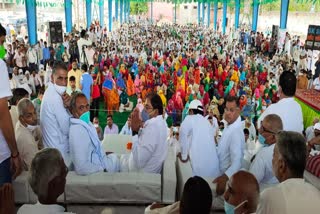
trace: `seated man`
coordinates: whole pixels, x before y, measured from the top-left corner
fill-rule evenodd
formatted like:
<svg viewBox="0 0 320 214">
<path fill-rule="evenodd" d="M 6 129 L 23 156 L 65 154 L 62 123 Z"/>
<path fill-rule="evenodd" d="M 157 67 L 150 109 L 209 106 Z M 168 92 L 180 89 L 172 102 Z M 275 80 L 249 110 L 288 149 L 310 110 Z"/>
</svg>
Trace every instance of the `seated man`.
<svg viewBox="0 0 320 214">
<path fill-rule="evenodd" d="M 165 207 L 160 204 L 155 203 L 145 209 L 145 214 L 192 214 L 194 213 L 209 214 L 211 209 L 213 196 L 209 185 L 202 177 L 195 176 L 188 179 L 184 186 L 183 195 L 182 193 L 181 201 L 176 202 L 173 204 Z"/>
<path fill-rule="evenodd" d="M 274 149 L 272 164 L 275 175 L 281 184 L 266 189 L 261 193 L 260 202 L 258 206 L 257 213 L 262 214 L 266 213 L 296 214 L 300 214 L 305 212 L 310 213 L 319 213 L 320 207 L 320 193 L 318 189 L 305 181 L 303 177 L 306 164 L 306 160 L 307 152 L 305 138 L 300 134 L 296 132 L 286 131 L 282 131 L 276 135 L 276 143 Z"/>
<path fill-rule="evenodd" d="M 265 117 L 261 123 L 259 130 L 259 134 L 258 139 L 260 143 L 263 147 L 260 150 L 256 155 L 250 166 L 249 170 L 256 178 L 260 186 L 261 190 L 271 185 L 277 184 L 279 183 L 274 174 L 272 168 L 272 159 L 274 148 L 276 141 L 276 133 L 280 132 L 283 128 L 281 119 L 278 115 L 274 114 L 270 114 Z"/>
<path fill-rule="evenodd" d="M 80 175 L 86 175 L 101 171 L 110 172 L 119 172 L 119 160 L 115 154 L 106 155 L 102 149 L 100 141 L 95 128 L 90 121 L 89 105 L 85 95 L 81 93 L 75 93 L 72 97 L 70 103 L 70 109 L 73 116 L 70 120 L 71 125 L 69 132 L 69 141 L 71 160 L 75 168 L 75 172 Z"/>
<path fill-rule="evenodd" d="M 255 213 L 259 202 L 259 186 L 257 181 L 255 177 L 251 173 L 241 170 L 234 174 L 227 183 L 226 189 L 224 193 L 224 209 L 226 214 L 233 213 L 239 213 L 246 214 Z"/>
<path fill-rule="evenodd" d="M 120 134 L 125 135 L 130 135 L 130 136 L 132 135 L 131 124 L 131 117 L 129 116 L 126 123 L 121 130 Z"/>
<path fill-rule="evenodd" d="M 10 101 L 11 106 L 10 111 L 11 118 L 12 120 L 13 127 L 14 129 L 18 121 L 18 117 L 17 105 L 20 100 L 24 98 L 28 98 L 29 96 L 28 92 L 25 89 L 21 88 L 15 88 L 12 93 L 13 95 Z"/>
<path fill-rule="evenodd" d="M 162 166 L 166 158 L 168 149 L 168 145 L 166 141 L 168 135 L 167 132 L 167 125 L 163 117 L 163 108 L 162 101 L 159 95 L 155 94 L 148 94 L 146 98 L 146 103 L 143 112 L 145 113 L 141 113 L 137 107 L 131 115 L 132 121 L 132 130 L 133 134 L 132 141 L 132 151 L 129 156 L 129 159 L 122 164 L 122 168 L 127 165 L 130 171 L 141 171 L 149 173 L 160 173 L 162 169 Z M 143 124 L 142 120 L 142 114 L 147 119 Z"/>
<path fill-rule="evenodd" d="M 315 137 L 314 134 L 314 127 L 318 122 L 319 124 L 319 118 L 314 118 L 313 120 L 313 124 L 310 126 L 306 128 L 305 132 L 307 141 L 309 141 L 313 138 Z"/>
<path fill-rule="evenodd" d="M 32 160 L 29 177 L 29 183 L 33 191 L 38 197 L 38 201 L 35 205 L 27 204 L 20 207 L 17 214 L 51 213 L 64 213 L 65 209 L 61 206 L 57 204 L 57 198 L 65 191 L 66 178 L 68 170 L 60 153 L 57 149 L 51 148 L 45 148 L 36 154 L 33 160 Z"/>
<path fill-rule="evenodd" d="M 101 126 L 99 125 L 99 121 L 98 117 L 94 117 L 93 120 L 93 124 L 96 129 L 100 142 L 101 141 L 103 140 L 103 134 Z"/>
<path fill-rule="evenodd" d="M 117 125 L 113 123 L 113 120 L 112 115 L 108 115 L 107 118 L 107 125 L 104 130 L 104 136 L 105 136 L 109 134 L 117 134 L 119 133 L 118 128 L 118 126 Z"/>
<path fill-rule="evenodd" d="M 44 147 L 42 141 L 42 136 L 40 128 L 37 124 L 37 116 L 35 108 L 32 102 L 28 98 L 24 98 L 20 100 L 17 106 L 18 110 L 19 119 L 16 125 L 15 130 L 15 136 L 19 153 L 23 164 L 23 168 L 26 170 L 30 169 L 32 159 L 33 159 L 36 153 Z"/>
</svg>

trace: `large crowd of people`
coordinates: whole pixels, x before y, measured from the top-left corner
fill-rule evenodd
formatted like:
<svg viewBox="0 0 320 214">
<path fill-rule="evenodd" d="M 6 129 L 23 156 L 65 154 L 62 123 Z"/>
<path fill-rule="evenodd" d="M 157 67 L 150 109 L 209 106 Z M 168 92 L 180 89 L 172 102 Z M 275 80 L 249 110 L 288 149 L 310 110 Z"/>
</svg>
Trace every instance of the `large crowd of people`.
<svg viewBox="0 0 320 214">
<path fill-rule="evenodd" d="M 284 44 L 279 44 L 277 37 L 247 30 L 231 30 L 228 36 L 204 27 L 195 25 L 166 25 L 158 26 L 143 21 L 136 23 L 127 23 L 109 34 L 100 29 L 98 22 L 93 23 L 88 30 L 77 31 L 64 35 L 64 43 L 52 44 L 41 40 L 33 46 L 27 42 L 10 38 L 11 43 L 5 43 L 6 31 L 0 24 L 0 46 L 5 46 L 6 52 L 0 56 L 0 183 L 2 202 L 13 196 L 9 184 L 24 170 L 30 172 L 30 184 L 39 201 L 38 205 L 25 205 L 19 209 L 21 213 L 51 209 L 45 205 L 57 204 L 57 198 L 63 192 L 67 173 L 69 169 L 80 175 L 87 175 L 95 173 L 136 172 L 161 173 L 163 164 L 171 148 L 181 163 L 190 161 L 193 175 L 185 185 L 182 200 L 166 208 L 155 203 L 146 209 L 146 213 L 209 213 L 212 206 L 212 195 L 204 178 L 210 177 L 216 185 L 216 194 L 224 198 L 225 213 L 300 213 L 304 211 L 316 214 L 320 209 L 320 191 L 313 186 L 303 181 L 303 172 L 309 165 L 313 174 L 320 177 L 320 164 L 309 164 L 320 156 L 316 154 L 320 144 L 320 127 L 319 118 L 314 118 L 314 124 L 305 130 L 301 106 L 293 99 L 297 89 L 320 90 L 320 56 L 312 66 L 300 37 L 286 34 Z M 132 135 L 131 153 L 119 156 L 103 149 L 101 142 L 109 134 Z M 115 112 L 130 112 L 125 124 L 114 124 Z M 107 111 L 106 127 L 101 129 L 99 111 Z M 63 207 L 56 207 L 55 213 L 63 211 Z M 172 125 L 167 123 L 168 117 L 173 121 Z M 118 125 L 125 125 L 119 130 Z"/>
</svg>

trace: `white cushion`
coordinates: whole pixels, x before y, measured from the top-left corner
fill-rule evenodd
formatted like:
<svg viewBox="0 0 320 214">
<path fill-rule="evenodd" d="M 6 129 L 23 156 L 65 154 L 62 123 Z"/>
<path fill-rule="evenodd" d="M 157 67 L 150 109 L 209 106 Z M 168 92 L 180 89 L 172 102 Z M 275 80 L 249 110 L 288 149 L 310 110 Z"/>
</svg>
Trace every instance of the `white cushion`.
<svg viewBox="0 0 320 214">
<path fill-rule="evenodd" d="M 183 163 L 179 160 L 181 159 L 177 159 L 176 163 L 177 171 L 177 177 L 178 195 L 178 199 L 180 200 L 182 196 L 184 186 L 188 179 L 193 176 L 191 165 L 190 161 Z M 217 196 L 216 191 L 216 184 L 211 182 L 215 179 L 211 178 L 204 178 L 202 179 L 206 180 L 209 185 L 212 192 L 213 200 L 213 204 L 212 204 L 215 209 L 219 208 L 223 208 L 223 203 L 221 203 L 221 196 Z"/>
<path fill-rule="evenodd" d="M 27 171 L 23 171 L 13 182 L 13 186 L 15 199 L 15 202 L 20 204 L 29 203 L 29 188 L 31 189 L 29 184 L 27 181 L 28 173 Z"/>
<path fill-rule="evenodd" d="M 124 202 L 128 203 L 161 201 L 161 177 L 159 174 L 141 173 L 107 173 L 101 172 L 86 176 L 79 176 L 74 173 L 76 172 L 69 172 L 68 174 L 66 188 L 65 187 L 66 201 L 68 203 L 119 203 Z"/>
<path fill-rule="evenodd" d="M 162 203 L 174 203 L 176 198 L 175 199 L 176 194 L 177 180 L 176 170 L 175 161 L 176 160 L 175 155 L 172 155 L 173 151 L 169 149 L 166 160 L 165 161 L 163 166 L 162 177 Z"/>
<path fill-rule="evenodd" d="M 112 134 L 108 134 L 110 135 L 105 135 L 104 139 L 102 142 L 102 144 L 104 151 L 113 152 L 119 154 L 124 154 L 128 153 L 128 152 L 126 148 L 127 143 L 132 141 L 132 136 L 128 135 Z"/>
</svg>

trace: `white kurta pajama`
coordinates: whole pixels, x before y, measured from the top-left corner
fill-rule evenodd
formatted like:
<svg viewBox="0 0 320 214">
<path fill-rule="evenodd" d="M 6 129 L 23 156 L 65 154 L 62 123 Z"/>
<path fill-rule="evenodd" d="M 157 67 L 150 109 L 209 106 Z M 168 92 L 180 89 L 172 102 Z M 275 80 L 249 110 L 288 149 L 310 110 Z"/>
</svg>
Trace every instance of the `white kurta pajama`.
<svg viewBox="0 0 320 214">
<path fill-rule="evenodd" d="M 220 166 L 220 172 L 226 174 L 230 178 L 233 174 L 240 170 L 242 161 L 244 154 L 245 141 L 240 115 L 237 120 L 233 123 L 225 127 L 221 138 L 218 144 L 218 154 Z"/>
<path fill-rule="evenodd" d="M 270 114 L 274 114 L 278 115 L 281 119 L 283 124 L 283 130 L 288 131 L 293 131 L 297 132 L 302 133 L 303 129 L 303 117 L 301 107 L 294 99 L 293 97 L 288 97 L 290 98 L 284 98 L 280 100 L 276 103 L 275 104 L 271 104 L 261 115 L 258 120 L 257 124 L 258 128 L 260 128 L 261 122 L 266 116 Z"/>
<path fill-rule="evenodd" d="M 279 183 L 277 179 L 274 175 L 272 168 L 272 164 L 273 152 L 275 144 L 265 147 L 261 148 L 261 150 L 257 153 L 255 158 L 251 164 L 250 167 L 249 171 L 255 176 L 259 184 L 261 192 L 264 188 L 265 188 L 275 184 Z"/>
<path fill-rule="evenodd" d="M 71 124 L 69 134 L 70 154 L 71 160 L 75 168 L 75 172 L 80 175 L 86 175 L 106 170 L 108 172 L 119 172 L 119 160 L 117 156 L 113 154 L 106 155 L 101 146 L 101 143 L 97 134 L 96 129 L 91 122 L 88 124 L 79 119 L 71 118 L 70 121 Z"/>
<path fill-rule="evenodd" d="M 284 214 L 318 213 L 320 212 L 320 191 L 315 187 L 308 183 L 302 179 L 296 178 L 292 178 L 286 180 L 275 186 L 267 189 L 263 191 L 260 195 L 260 202 L 257 209 L 257 214 L 271 214 L 275 213 Z"/>
<path fill-rule="evenodd" d="M 219 161 L 218 157 L 215 143 L 214 138 L 214 133 L 210 124 L 203 116 L 198 114 L 194 115 L 188 115 L 184 120 L 181 125 L 179 132 L 179 141 L 181 145 L 181 151 L 182 159 L 186 160 L 189 153 L 190 155 L 191 163 L 193 174 L 197 176 L 215 178 L 220 176 Z"/>
<path fill-rule="evenodd" d="M 70 118 L 71 116 L 67 110 L 64 106 L 62 98 L 55 89 L 54 84 L 50 82 L 47 90 L 45 91 L 41 105 L 40 116 L 40 123 L 43 136 L 43 142 L 45 147 L 54 148 L 58 149 L 61 153 L 67 166 L 70 164 L 69 153 L 69 138 Z"/>
<path fill-rule="evenodd" d="M 165 121 L 161 115 L 150 119 L 145 122 L 144 126 L 140 129 L 139 134 L 132 137 L 132 152 L 127 156 L 123 156 L 121 162 L 121 171 L 140 171 L 150 173 L 160 173 L 162 169 L 163 164 L 167 156 L 168 146 L 167 141 L 167 126 Z"/>
</svg>

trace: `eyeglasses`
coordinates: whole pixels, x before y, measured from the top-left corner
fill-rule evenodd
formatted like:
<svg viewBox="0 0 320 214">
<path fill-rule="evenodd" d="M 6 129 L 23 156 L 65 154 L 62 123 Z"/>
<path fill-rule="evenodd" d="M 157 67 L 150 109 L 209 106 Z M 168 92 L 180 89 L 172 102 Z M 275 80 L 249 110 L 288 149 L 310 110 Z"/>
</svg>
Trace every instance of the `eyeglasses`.
<svg viewBox="0 0 320 214">
<path fill-rule="evenodd" d="M 274 134 L 274 135 L 277 134 L 277 133 L 267 129 L 263 126 L 262 121 L 261 123 L 261 127 L 260 125 L 261 132 L 264 132 Z"/>
</svg>

